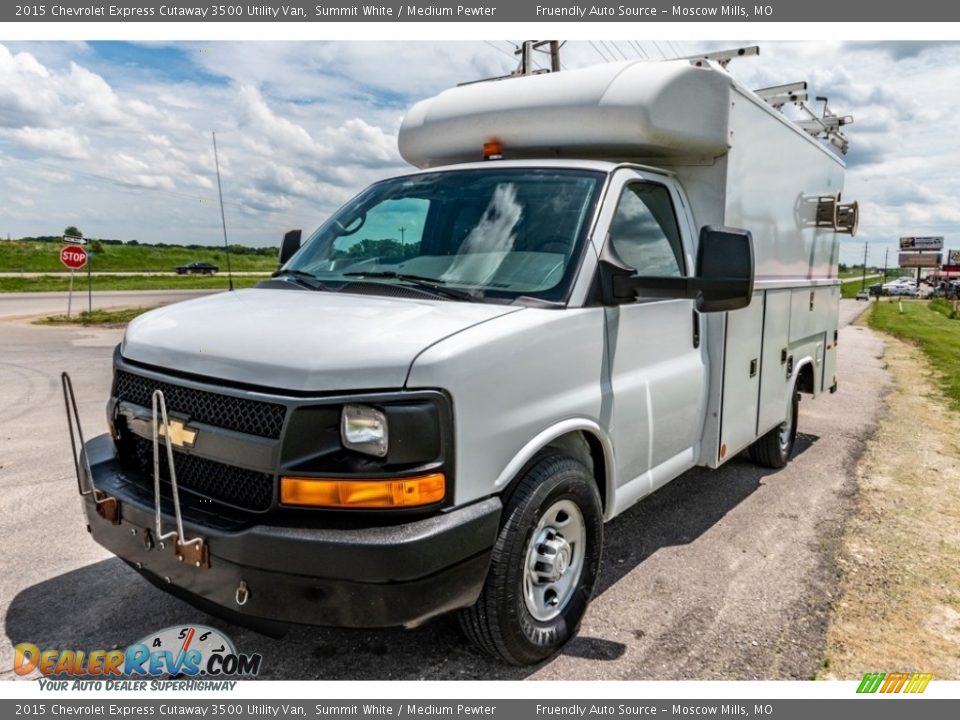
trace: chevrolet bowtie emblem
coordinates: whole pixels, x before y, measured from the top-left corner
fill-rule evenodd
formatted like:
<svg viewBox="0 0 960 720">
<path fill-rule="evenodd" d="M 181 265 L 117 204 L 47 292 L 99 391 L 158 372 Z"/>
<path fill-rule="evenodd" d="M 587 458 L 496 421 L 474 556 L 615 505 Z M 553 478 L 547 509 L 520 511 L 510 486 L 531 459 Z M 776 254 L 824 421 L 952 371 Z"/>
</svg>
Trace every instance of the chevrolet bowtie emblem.
<svg viewBox="0 0 960 720">
<path fill-rule="evenodd" d="M 169 436 L 172 444 L 177 447 L 193 447 L 199 431 L 190 428 L 182 421 L 175 419 L 171 419 L 169 423 Z M 159 426 L 159 434 L 162 438 L 166 435 L 165 426 L 161 423 Z"/>
</svg>

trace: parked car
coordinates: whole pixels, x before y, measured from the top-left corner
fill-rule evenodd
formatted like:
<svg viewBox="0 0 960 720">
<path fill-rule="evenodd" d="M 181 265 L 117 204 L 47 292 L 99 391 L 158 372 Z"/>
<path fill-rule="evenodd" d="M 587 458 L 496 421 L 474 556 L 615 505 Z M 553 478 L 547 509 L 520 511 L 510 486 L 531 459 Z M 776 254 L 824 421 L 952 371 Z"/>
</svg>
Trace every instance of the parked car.
<svg viewBox="0 0 960 720">
<path fill-rule="evenodd" d="M 175 268 L 176 273 L 181 275 L 188 274 L 215 275 L 219 271 L 219 267 L 210 263 L 197 261 L 186 264 Z"/>
<path fill-rule="evenodd" d="M 914 280 L 906 278 L 898 278 L 893 281 L 887 283 L 882 286 L 882 293 L 885 295 L 900 296 L 918 296 L 918 291 Z"/>
<path fill-rule="evenodd" d="M 862 301 L 869 301 L 871 296 L 867 290 L 862 290 L 856 294 L 856 301 L 864 300 Z"/>
</svg>

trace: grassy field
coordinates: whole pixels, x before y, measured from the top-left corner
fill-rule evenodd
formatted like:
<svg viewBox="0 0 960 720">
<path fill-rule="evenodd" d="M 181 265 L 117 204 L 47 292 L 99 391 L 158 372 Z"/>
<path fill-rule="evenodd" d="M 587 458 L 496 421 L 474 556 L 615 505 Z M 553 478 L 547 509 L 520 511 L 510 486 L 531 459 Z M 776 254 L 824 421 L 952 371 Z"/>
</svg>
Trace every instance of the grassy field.
<svg viewBox="0 0 960 720">
<path fill-rule="evenodd" d="M 140 314 L 147 312 L 150 308 L 137 308 L 113 310 L 98 309 L 91 312 L 83 311 L 69 318 L 65 315 L 48 316 L 33 323 L 40 325 L 79 325 L 88 326 L 92 325 L 109 326 L 120 326 L 125 325 Z"/>
<path fill-rule="evenodd" d="M 960 511 L 960 415 L 943 394 L 940 362 L 931 362 L 917 344 L 889 337 L 883 357 L 884 364 L 893 377 L 894 385 L 886 390 L 887 413 L 866 446 L 857 468 L 856 510 L 848 522 L 837 560 L 842 576 L 839 596 L 832 599 L 822 678 L 858 680 L 876 668 L 932 673 L 937 681 L 960 678 Z M 957 337 L 960 324 L 930 310 L 925 302 L 904 302 L 905 315 L 899 316 L 896 302 L 875 305 L 875 317 L 885 327 L 891 327 L 891 317 L 901 335 L 904 325 L 919 324 L 925 328 L 918 336 Z M 939 317 L 945 325 L 927 325 Z"/>
<path fill-rule="evenodd" d="M 838 560 L 842 578 L 839 597 L 833 599 L 822 678 L 855 680 L 879 667 L 932 673 L 938 679 L 960 678 L 960 598 L 956 591 L 960 581 L 960 412 L 960 320 L 950 318 L 954 307 L 947 301 L 898 300 L 885 298 L 875 303 L 866 317 L 870 327 L 888 334 L 883 360 L 894 381 L 884 397 L 888 411 L 866 446 L 857 468 L 856 513 L 849 519 Z"/>
<path fill-rule="evenodd" d="M 899 312 L 899 304 L 895 301 L 883 301 L 875 303 L 868 320 L 870 327 L 917 344 L 932 362 L 933 367 L 939 376 L 941 389 L 954 407 L 960 409 L 960 320 L 950 318 L 943 313 L 944 305 L 950 305 L 945 301 L 902 301 L 903 313 Z"/>
<path fill-rule="evenodd" d="M 104 245 L 102 252 L 96 254 L 91 263 L 92 272 L 170 272 L 180 265 L 195 261 L 210 262 L 219 266 L 225 273 L 226 261 L 223 248 L 190 249 L 183 247 L 158 247 L 147 245 Z M 60 243 L 31 241 L 12 240 L 0 242 L 0 272 L 67 272 L 59 260 Z M 230 253 L 232 269 L 238 272 L 261 271 L 273 271 L 276 267 L 276 254 L 272 252 L 268 255 Z"/>
<path fill-rule="evenodd" d="M 228 280 L 225 275 L 212 276 L 92 276 L 92 291 L 127 290 L 228 289 Z M 69 290 L 69 275 L 45 275 L 36 277 L 0 277 L 0 292 L 32 292 L 65 291 Z M 251 287 L 265 278 L 243 276 L 234 278 L 234 288 Z M 79 273 L 75 278 L 74 291 L 78 293 L 87 292 L 87 277 Z"/>
<path fill-rule="evenodd" d="M 862 281 L 861 277 L 858 277 L 854 280 L 846 281 L 841 284 L 841 297 L 845 299 L 853 299 L 862 288 Z M 865 286 L 868 288 L 873 284 L 880 282 L 880 277 L 873 279 L 868 279 Z"/>
</svg>

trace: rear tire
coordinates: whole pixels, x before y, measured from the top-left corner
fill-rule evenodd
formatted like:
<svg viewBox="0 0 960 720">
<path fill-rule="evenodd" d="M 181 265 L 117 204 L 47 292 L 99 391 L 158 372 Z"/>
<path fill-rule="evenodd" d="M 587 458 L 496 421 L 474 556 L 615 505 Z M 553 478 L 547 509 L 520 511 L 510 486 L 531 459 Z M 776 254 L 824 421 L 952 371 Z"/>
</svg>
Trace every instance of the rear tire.
<svg viewBox="0 0 960 720">
<path fill-rule="evenodd" d="M 494 546 L 486 583 L 475 605 L 460 612 L 460 623 L 467 637 L 480 649 L 513 665 L 530 665 L 550 657 L 575 635 L 588 605 L 598 575 L 602 551 L 603 520 L 600 500 L 594 478 L 583 464 L 567 456 L 551 455 L 537 460 L 526 471 L 507 501 L 500 532 Z"/>
<path fill-rule="evenodd" d="M 754 463 L 764 467 L 779 469 L 786 466 L 793 451 L 797 432 L 800 392 L 794 391 L 791 405 L 790 416 L 780 425 L 771 430 L 752 444 L 749 448 L 749 454 Z"/>
</svg>

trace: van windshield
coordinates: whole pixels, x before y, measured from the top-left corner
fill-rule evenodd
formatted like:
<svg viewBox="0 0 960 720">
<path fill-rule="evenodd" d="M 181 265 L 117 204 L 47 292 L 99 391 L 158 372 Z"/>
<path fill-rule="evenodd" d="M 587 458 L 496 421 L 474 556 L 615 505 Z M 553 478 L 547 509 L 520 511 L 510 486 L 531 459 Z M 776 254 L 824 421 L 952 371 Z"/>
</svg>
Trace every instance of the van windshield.
<svg viewBox="0 0 960 720">
<path fill-rule="evenodd" d="M 440 287 L 446 297 L 505 302 L 524 296 L 559 302 L 565 301 L 577 269 L 589 221 L 596 205 L 605 174 L 594 171 L 531 168 L 437 171 L 379 182 L 356 197 L 309 237 L 301 250 L 284 266 L 283 273 L 299 276 L 312 275 L 326 288 L 349 292 L 361 282 L 368 293 L 371 283 L 414 284 L 419 288 Z"/>
</svg>

